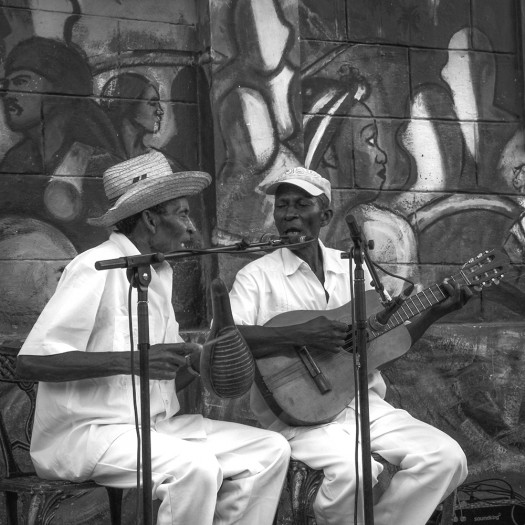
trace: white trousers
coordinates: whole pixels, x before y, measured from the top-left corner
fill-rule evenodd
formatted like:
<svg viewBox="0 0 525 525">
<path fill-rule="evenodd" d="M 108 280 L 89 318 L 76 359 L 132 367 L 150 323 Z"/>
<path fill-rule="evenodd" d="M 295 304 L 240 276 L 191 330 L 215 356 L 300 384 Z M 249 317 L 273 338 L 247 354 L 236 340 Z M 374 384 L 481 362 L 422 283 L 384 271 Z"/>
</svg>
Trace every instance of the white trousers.
<svg viewBox="0 0 525 525">
<path fill-rule="evenodd" d="M 396 409 L 376 395 L 370 395 L 370 421 L 371 451 L 379 454 L 390 463 L 402 468 L 393 477 L 387 489 L 373 508 L 375 525 L 425 525 L 438 504 L 466 478 L 467 472 L 466 458 L 461 448 L 451 437 L 439 430 L 414 418 L 404 410 Z M 355 469 L 355 410 L 347 408 L 335 422 L 315 428 L 300 427 L 294 429 L 294 435 L 289 439 L 293 458 L 300 460 L 315 469 L 323 469 L 325 477 L 314 503 L 314 509 L 318 525 L 353 525 L 356 482 Z M 372 459 L 372 483 L 376 483 L 383 466 Z M 363 498 L 360 490 L 360 503 L 357 523 L 363 523 Z M 359 448 L 359 463 L 361 463 L 361 452 Z"/>
<path fill-rule="evenodd" d="M 271 524 L 275 515 L 289 460 L 290 448 L 286 440 L 278 433 L 239 424 L 205 419 L 207 439 L 181 439 L 169 434 L 169 425 L 164 425 L 161 431 L 151 431 L 151 444 L 152 486 L 153 498 L 161 500 L 157 518 L 157 525 L 212 525 L 241 524 L 246 525 Z M 124 488 L 136 487 L 136 459 L 137 441 L 135 429 L 125 433 L 115 440 L 96 466 L 91 478 L 103 485 Z"/>
</svg>

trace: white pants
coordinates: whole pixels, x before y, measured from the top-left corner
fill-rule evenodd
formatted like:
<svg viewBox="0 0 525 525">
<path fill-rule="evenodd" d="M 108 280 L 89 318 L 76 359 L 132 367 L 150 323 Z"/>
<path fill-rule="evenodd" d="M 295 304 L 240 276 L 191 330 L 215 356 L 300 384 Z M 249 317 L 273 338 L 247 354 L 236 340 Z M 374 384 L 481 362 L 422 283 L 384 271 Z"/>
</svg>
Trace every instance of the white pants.
<svg viewBox="0 0 525 525">
<path fill-rule="evenodd" d="M 467 474 L 466 457 L 458 444 L 444 432 L 414 418 L 404 410 L 396 409 L 376 395 L 370 395 L 370 421 L 371 451 L 379 454 L 390 463 L 402 468 L 393 477 L 387 489 L 373 508 L 375 525 L 425 525 L 438 504 L 464 480 Z M 292 457 L 302 461 L 314 469 L 323 469 L 325 476 L 314 504 L 314 508 L 318 525 L 353 525 L 356 482 L 355 475 L 355 411 L 348 408 L 332 423 L 316 428 L 299 427 L 294 429 L 294 435 L 289 440 L 292 450 Z M 372 480 L 374 485 L 383 467 L 372 459 Z M 360 490 L 359 523 L 363 523 L 362 508 L 362 493 Z M 359 448 L 359 462 L 361 462 L 361 452 Z"/>
<path fill-rule="evenodd" d="M 157 525 L 209 525 L 242 524 L 246 525 L 271 524 L 276 510 L 287 469 L 290 452 L 289 444 L 280 434 L 249 426 L 205 419 L 207 439 L 181 439 L 169 434 L 169 425 L 164 426 L 162 432 L 151 431 L 152 498 L 161 500 L 157 520 Z M 103 485 L 124 488 L 136 487 L 136 458 L 137 442 L 135 429 L 125 433 L 115 440 L 94 469 L 92 479 Z"/>
</svg>

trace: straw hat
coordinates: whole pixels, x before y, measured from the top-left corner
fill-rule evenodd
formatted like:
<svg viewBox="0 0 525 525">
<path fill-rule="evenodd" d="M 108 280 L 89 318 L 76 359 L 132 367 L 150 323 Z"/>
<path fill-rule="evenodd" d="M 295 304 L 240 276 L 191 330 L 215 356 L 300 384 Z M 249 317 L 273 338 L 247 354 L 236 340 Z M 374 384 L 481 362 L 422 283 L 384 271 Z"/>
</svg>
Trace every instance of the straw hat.
<svg viewBox="0 0 525 525">
<path fill-rule="evenodd" d="M 268 175 L 259 185 L 257 189 L 269 195 L 275 195 L 279 185 L 284 183 L 293 185 L 301 188 L 307 192 L 310 196 L 318 196 L 325 193 L 330 203 L 331 199 L 331 185 L 329 181 L 314 171 L 301 167 L 293 167 L 277 175 L 273 174 Z"/>
<path fill-rule="evenodd" d="M 199 193 L 211 183 L 211 176 L 205 172 L 195 171 L 190 171 L 174 173 L 164 155 L 157 151 L 152 151 L 117 164 L 106 170 L 103 176 L 104 189 L 111 207 L 102 217 L 88 219 L 88 223 L 94 226 L 109 227 L 124 219 L 156 205 L 176 198 L 188 196 Z"/>
</svg>

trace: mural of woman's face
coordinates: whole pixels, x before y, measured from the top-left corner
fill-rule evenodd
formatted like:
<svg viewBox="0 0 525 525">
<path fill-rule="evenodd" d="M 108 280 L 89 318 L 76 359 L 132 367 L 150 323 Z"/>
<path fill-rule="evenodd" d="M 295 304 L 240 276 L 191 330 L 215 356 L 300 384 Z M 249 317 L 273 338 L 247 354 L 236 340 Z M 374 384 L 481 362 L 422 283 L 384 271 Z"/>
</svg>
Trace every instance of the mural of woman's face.
<svg viewBox="0 0 525 525">
<path fill-rule="evenodd" d="M 19 131 L 32 128 L 40 124 L 43 108 L 42 106 L 43 100 L 42 92 L 50 91 L 52 86 L 50 82 L 42 76 L 32 71 L 26 70 L 18 70 L 7 76 L 5 80 L 5 88 L 14 90 L 5 95 L 4 102 L 4 108 L 7 122 L 10 128 L 14 131 Z"/>
<path fill-rule="evenodd" d="M 148 133 L 156 133 L 160 128 L 161 119 L 164 112 L 161 106 L 159 92 L 154 86 L 150 85 L 144 91 L 140 100 L 134 106 L 134 113 L 132 117 L 132 121 Z"/>
<path fill-rule="evenodd" d="M 352 109 L 350 117 L 344 119 L 335 140 L 335 149 L 339 164 L 338 169 L 340 173 L 354 173 L 354 185 L 359 188 L 367 188 L 380 189 L 384 184 L 386 177 L 387 154 L 380 146 L 378 138 L 378 130 L 376 122 L 368 107 L 361 102 L 357 102 Z"/>
</svg>

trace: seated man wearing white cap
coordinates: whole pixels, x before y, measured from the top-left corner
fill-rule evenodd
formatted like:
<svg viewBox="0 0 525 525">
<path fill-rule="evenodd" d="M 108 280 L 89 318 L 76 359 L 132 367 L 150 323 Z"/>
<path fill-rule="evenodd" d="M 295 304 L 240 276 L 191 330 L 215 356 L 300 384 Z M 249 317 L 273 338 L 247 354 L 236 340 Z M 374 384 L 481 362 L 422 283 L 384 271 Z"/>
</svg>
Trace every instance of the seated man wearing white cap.
<svg viewBox="0 0 525 525">
<path fill-rule="evenodd" d="M 309 310 L 324 311 L 341 307 L 350 301 L 350 275 L 348 261 L 341 258 L 341 252 L 324 246 L 319 237 L 321 228 L 328 225 L 332 218 L 330 182 L 313 171 L 298 166 L 279 174 L 267 176 L 259 188 L 275 198 L 274 221 L 279 235 L 314 237 L 315 242 L 273 252 L 248 264 L 238 272 L 230 296 L 234 319 L 260 365 L 279 359 L 285 345 L 330 354 L 339 370 L 345 361 L 337 358 L 345 343 L 349 325 L 320 314 L 303 322 L 297 317 L 287 325 L 284 320 L 273 326 L 265 326 L 275 316 L 288 312 Z M 378 370 L 369 370 L 369 391 L 371 450 L 400 468 L 374 509 L 375 524 L 380 525 L 424 525 L 442 499 L 465 479 L 467 472 L 465 455 L 458 444 L 443 432 L 388 404 L 384 399 L 386 386 Z M 348 525 L 354 523 L 354 507 L 356 486 L 354 401 L 338 409 L 329 423 L 294 426 L 294 410 L 300 405 L 312 412 L 316 400 L 303 395 L 299 387 L 285 391 L 278 400 L 286 403 L 289 412 L 284 414 L 272 393 L 296 380 L 299 369 L 308 378 L 308 369 L 299 358 L 294 361 L 286 354 L 288 360 L 281 374 L 276 370 L 261 388 L 252 388 L 252 409 L 263 426 L 280 432 L 289 440 L 293 458 L 300 460 L 312 468 L 324 471 L 324 478 L 313 505 L 318 524 Z M 444 283 L 444 300 L 420 315 L 415 322 L 399 327 L 409 346 L 419 338 L 430 324 L 445 314 L 464 305 L 473 293 L 468 288 Z M 383 466 L 372 458 L 372 476 L 375 483 Z M 362 523 L 361 509 L 357 523 Z M 365 284 L 370 282 L 370 276 L 366 275 Z"/>
<path fill-rule="evenodd" d="M 197 194 L 211 183 L 210 175 L 200 172 L 173 173 L 162 153 L 153 152 L 119 163 L 104 173 L 104 187 L 112 208 L 91 223 L 114 229 L 108 241 L 79 255 L 66 267 L 55 293 L 43 311 L 20 352 L 17 371 L 21 377 L 40 382 L 31 445 L 31 456 L 38 474 L 46 479 L 93 480 L 107 486 L 131 488 L 137 484 L 136 461 L 137 439 L 133 406 L 128 317 L 128 281 L 125 268 L 97 272 L 94 262 L 145 253 L 170 252 L 181 248 L 194 232 L 186 196 Z M 206 419 L 199 415 L 177 415 L 180 406 L 175 392 L 193 380 L 195 370 L 181 365 L 180 355 L 188 356 L 192 367 L 198 368 L 201 345 L 182 343 L 171 302 L 172 271 L 167 261 L 153 265 L 149 294 L 151 461 L 153 497 L 161 500 L 156 523 L 173 525 L 242 523 L 247 525 L 272 523 L 289 459 L 289 445 L 280 434 L 252 427 Z M 131 304 L 135 344 L 137 340 L 136 295 Z"/>
</svg>

